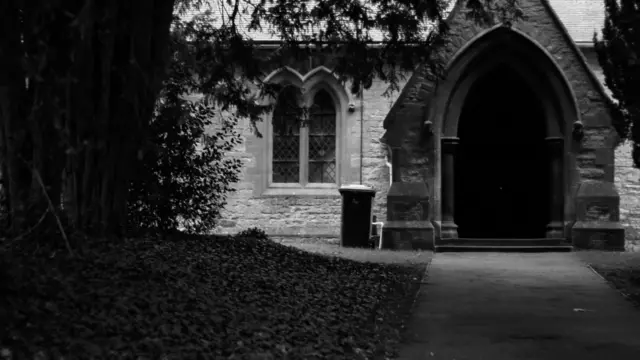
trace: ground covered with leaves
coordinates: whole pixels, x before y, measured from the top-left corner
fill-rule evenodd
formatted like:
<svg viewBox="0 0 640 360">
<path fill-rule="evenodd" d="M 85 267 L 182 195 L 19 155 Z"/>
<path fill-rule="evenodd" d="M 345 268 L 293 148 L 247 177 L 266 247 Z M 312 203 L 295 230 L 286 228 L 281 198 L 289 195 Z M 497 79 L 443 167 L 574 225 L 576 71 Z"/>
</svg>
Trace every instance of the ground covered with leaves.
<svg viewBox="0 0 640 360">
<path fill-rule="evenodd" d="M 0 357 L 7 356 L 17 359 L 160 359 L 390 359 L 396 352 L 402 326 L 407 316 L 425 268 L 423 264 L 402 265 L 367 263 L 314 254 L 267 240 L 248 237 L 180 237 L 171 240 L 147 239 L 95 242 L 76 249 L 77 255 L 73 257 L 64 252 L 1 252 L 0 273 Z"/>
</svg>

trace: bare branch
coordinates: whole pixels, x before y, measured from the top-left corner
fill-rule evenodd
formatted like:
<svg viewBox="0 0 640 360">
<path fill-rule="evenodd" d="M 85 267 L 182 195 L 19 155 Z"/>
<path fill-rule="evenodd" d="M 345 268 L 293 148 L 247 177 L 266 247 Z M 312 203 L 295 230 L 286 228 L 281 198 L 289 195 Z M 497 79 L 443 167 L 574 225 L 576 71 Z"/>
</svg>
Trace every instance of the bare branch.
<svg viewBox="0 0 640 360">
<path fill-rule="evenodd" d="M 66 248 L 69 254 L 73 256 L 74 254 L 70 246 L 66 233 L 59 217 L 57 214 L 56 209 L 53 203 L 46 190 L 46 188 L 39 173 L 37 169 L 33 169 L 34 175 L 42 189 L 44 195 L 48 202 L 49 210 L 55 218 L 60 232 L 64 240 Z"/>
</svg>

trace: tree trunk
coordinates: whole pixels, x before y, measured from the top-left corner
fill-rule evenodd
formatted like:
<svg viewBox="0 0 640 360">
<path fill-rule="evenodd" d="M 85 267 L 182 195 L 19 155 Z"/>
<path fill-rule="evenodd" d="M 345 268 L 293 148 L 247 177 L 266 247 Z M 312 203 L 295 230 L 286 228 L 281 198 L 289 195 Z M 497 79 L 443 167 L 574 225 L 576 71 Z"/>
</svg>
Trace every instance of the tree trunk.
<svg viewBox="0 0 640 360">
<path fill-rule="evenodd" d="M 4 184 L 7 192 L 8 202 L 12 206 L 9 210 L 9 234 L 16 236 L 25 231 L 28 226 L 29 196 L 31 181 L 31 174 L 26 161 L 28 157 L 28 124 L 25 118 L 24 108 L 26 97 L 25 74 L 22 68 L 22 46 L 20 40 L 22 35 L 19 9 L 13 1 L 0 2 L 0 14 L 4 15 L 0 23 L 2 27 L 0 39 L 0 99 L 0 149 L 2 153 Z"/>
<path fill-rule="evenodd" d="M 87 142 L 88 146 L 79 146 L 80 150 L 70 166 L 76 174 L 75 178 L 76 186 L 82 186 L 74 192 L 77 198 L 73 201 L 76 205 L 75 221 L 85 232 L 96 235 L 114 234 L 122 235 L 126 223 L 128 188 L 145 138 L 156 98 L 160 90 L 168 58 L 169 27 L 172 19 L 173 0 L 141 0 L 133 2 L 128 1 L 106 2 L 105 6 L 97 10 L 102 20 L 94 25 L 95 30 L 93 38 L 84 39 L 87 54 L 91 54 L 93 66 L 81 70 L 83 77 L 94 80 L 88 83 L 102 90 L 94 95 L 92 103 L 94 109 L 92 127 L 83 122 L 88 109 L 79 111 L 77 119 L 73 122 L 76 126 L 75 136 L 78 146 Z M 87 89 L 78 88 L 75 100 Z"/>
<path fill-rule="evenodd" d="M 0 133 L 0 156 L 5 184 L 11 207 L 11 229 L 13 235 L 18 235 L 33 226 L 52 201 L 56 211 L 64 203 L 64 209 L 74 229 L 95 236 L 120 235 L 126 223 L 128 187 L 151 119 L 155 99 L 160 89 L 168 60 L 169 29 L 172 18 L 174 0 L 67 0 L 59 2 L 6 0 L 0 2 L 2 35 L 0 39 Z M 49 215 L 42 228 L 48 230 L 57 225 Z"/>
</svg>

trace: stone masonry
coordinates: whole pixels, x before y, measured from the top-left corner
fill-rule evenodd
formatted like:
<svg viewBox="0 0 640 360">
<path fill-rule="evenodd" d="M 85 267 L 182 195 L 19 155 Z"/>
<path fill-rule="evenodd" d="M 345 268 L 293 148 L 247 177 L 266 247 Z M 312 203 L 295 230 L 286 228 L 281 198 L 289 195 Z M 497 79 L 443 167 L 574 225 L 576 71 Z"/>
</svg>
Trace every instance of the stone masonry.
<svg viewBox="0 0 640 360">
<path fill-rule="evenodd" d="M 538 57 L 534 66 L 546 66 L 545 73 L 549 76 L 556 76 L 560 85 L 565 82 L 572 92 L 564 103 L 565 109 L 560 117 L 564 122 L 554 136 L 562 135 L 565 139 L 563 159 L 565 177 L 564 194 L 553 195 L 564 197 L 564 231 L 558 230 L 566 237 L 586 237 L 590 233 L 600 233 L 592 222 L 587 225 L 582 221 L 583 215 L 576 213 L 576 196 L 580 187 L 582 201 L 590 202 L 588 189 L 599 189 L 594 201 L 604 195 L 618 197 L 613 185 L 614 175 L 614 145 L 617 137 L 611 125 L 606 95 L 596 77 L 591 73 L 583 56 L 572 42 L 563 26 L 545 0 L 520 1 L 526 19 L 510 26 L 513 30 L 497 27 L 490 29 L 482 27 L 468 20 L 463 7 L 458 3 L 449 18 L 452 31 L 451 41 L 440 52 L 442 62 L 453 65 L 453 61 L 464 57 L 473 47 L 467 47 L 478 39 L 483 40 L 482 34 L 502 34 L 509 35 L 530 49 L 537 47 L 542 49 L 528 50 L 529 54 Z M 443 236 L 457 237 L 452 217 L 443 211 L 454 212 L 440 196 L 449 193 L 443 189 L 453 178 L 444 178 L 444 166 L 454 166 L 445 162 L 440 146 L 445 137 L 456 137 L 455 124 L 443 123 L 446 119 L 443 114 L 452 106 L 462 106 L 448 98 L 447 89 L 457 89 L 458 85 L 451 82 L 456 70 L 452 67 L 445 80 L 437 85 L 429 77 L 428 68 L 424 67 L 416 72 L 403 91 L 392 111 L 385 120 L 385 142 L 391 147 L 400 149 L 404 160 L 393 165 L 400 168 L 402 181 L 413 182 L 426 182 L 432 190 L 432 220 L 437 229 L 447 223 L 447 232 L 442 228 Z M 575 143 L 570 135 L 571 122 L 581 122 L 584 127 L 584 136 L 580 142 Z M 433 123 L 434 134 L 427 145 L 420 145 L 424 140 L 421 127 L 426 118 Z M 605 232 L 610 230 L 618 233 L 619 226 L 615 218 L 609 222 L 599 222 L 597 228 Z M 572 116 L 569 112 L 577 106 L 578 113 Z M 554 67 L 559 67 L 560 77 L 552 74 L 559 71 Z M 607 201 L 611 206 L 617 202 Z M 589 182 L 598 182 L 593 187 Z"/>
<path fill-rule="evenodd" d="M 381 97 L 387 85 L 378 80 L 365 92 L 361 103 L 359 98 L 349 94 L 349 102 L 355 106 L 355 111 L 345 114 L 347 136 L 346 157 L 350 159 L 347 171 L 341 180 L 342 184 L 358 183 L 361 165 L 363 176 L 362 183 L 372 186 L 377 190 L 373 211 L 379 220 L 387 219 L 387 195 L 390 185 L 390 170 L 387 164 L 388 154 L 386 145 L 396 137 L 403 141 L 392 145 L 399 146 L 402 153 L 393 170 L 402 182 L 422 182 L 428 186 L 429 220 L 437 220 L 441 214 L 440 179 L 435 175 L 440 154 L 439 141 L 431 140 L 435 143 L 424 147 L 423 126 L 436 85 L 429 80 L 425 69 L 419 68 L 408 80 L 400 93 L 388 98 Z M 598 88 L 604 81 L 592 49 L 582 48 L 581 53 L 568 44 L 569 38 L 562 26 L 556 22 L 545 0 L 521 0 L 521 6 L 529 19 L 513 26 L 534 40 L 549 53 L 561 69 L 573 90 L 584 127 L 585 135 L 575 151 L 575 168 L 580 182 L 588 181 L 614 183 L 620 195 L 619 217 L 622 224 L 634 227 L 640 225 L 640 202 L 636 199 L 640 190 L 639 171 L 631 167 L 629 146 L 624 144 L 615 149 L 615 171 L 614 158 L 615 131 L 611 127 L 605 98 Z M 248 124 L 244 124 L 245 142 L 231 155 L 241 157 L 245 164 L 241 183 L 236 184 L 237 192 L 232 194 L 216 232 L 229 233 L 257 225 L 273 235 L 306 235 L 338 237 L 341 206 L 338 190 L 331 194 L 296 196 L 256 196 L 252 178 L 257 171 L 262 171 L 260 153 L 265 151 L 265 141 L 252 134 Z M 451 43 L 441 54 L 446 58 L 450 58 L 479 33 L 484 30 L 466 20 L 463 13 L 454 11 L 451 20 L 452 36 Z M 325 65 L 327 59 L 309 61 L 313 66 L 296 66 L 302 76 L 316 66 Z M 360 117 L 364 120 L 362 163 L 360 159 Z M 575 214 L 575 201 L 565 203 L 565 214 Z M 591 78 L 580 57 L 585 59 L 597 78 Z M 438 124 L 434 124 L 433 133 L 441 131 Z M 570 191 L 576 194 L 577 187 Z"/>
<path fill-rule="evenodd" d="M 640 239 L 638 231 L 640 228 L 640 170 L 633 167 L 633 162 L 631 156 L 631 147 L 629 143 L 623 143 L 616 148 L 615 179 L 616 187 L 620 195 L 620 222 L 625 227 L 627 239 L 636 241 Z"/>
<path fill-rule="evenodd" d="M 247 121 L 243 125 L 245 140 L 232 155 L 240 157 L 245 163 L 241 181 L 236 186 L 237 191 L 231 194 L 216 233 L 233 233 L 248 227 L 257 226 L 274 235 L 301 235 L 335 237 L 339 236 L 341 209 L 341 198 L 337 189 L 331 194 L 312 196 L 255 196 L 254 191 L 254 184 L 251 177 L 259 167 L 260 154 L 265 151 L 265 139 L 259 139 L 252 132 L 249 125 Z M 373 213 L 380 219 L 386 219 L 386 196 L 390 183 L 390 175 L 386 160 L 387 152 L 380 140 L 384 132 L 383 121 L 395 99 L 397 93 L 388 98 L 382 96 L 388 86 L 385 82 L 375 81 L 370 89 L 364 91 L 362 113 L 364 135 L 362 164 L 360 158 L 361 102 L 357 96 L 351 95 L 350 101 L 355 107 L 354 111 L 346 114 L 347 124 L 347 153 L 349 171 L 343 179 L 343 185 L 360 182 L 360 166 L 362 165 L 363 184 L 373 186 L 377 191 L 375 196 Z M 264 124 L 259 124 L 259 129 L 264 130 Z"/>
</svg>

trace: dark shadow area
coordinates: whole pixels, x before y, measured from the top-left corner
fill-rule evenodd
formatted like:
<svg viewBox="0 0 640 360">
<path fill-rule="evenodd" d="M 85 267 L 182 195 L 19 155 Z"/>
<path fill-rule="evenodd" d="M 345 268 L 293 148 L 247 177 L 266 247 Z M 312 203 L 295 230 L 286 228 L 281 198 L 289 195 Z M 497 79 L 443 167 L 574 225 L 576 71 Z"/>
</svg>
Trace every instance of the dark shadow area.
<svg viewBox="0 0 640 360">
<path fill-rule="evenodd" d="M 507 68 L 499 68 L 483 76 L 471 88 L 462 111 L 458 132 L 460 140 L 455 160 L 455 221 L 458 227 L 459 238 L 544 238 L 549 216 L 549 164 L 544 142 L 546 127 L 543 110 L 536 96 L 515 72 Z"/>
</svg>

